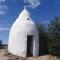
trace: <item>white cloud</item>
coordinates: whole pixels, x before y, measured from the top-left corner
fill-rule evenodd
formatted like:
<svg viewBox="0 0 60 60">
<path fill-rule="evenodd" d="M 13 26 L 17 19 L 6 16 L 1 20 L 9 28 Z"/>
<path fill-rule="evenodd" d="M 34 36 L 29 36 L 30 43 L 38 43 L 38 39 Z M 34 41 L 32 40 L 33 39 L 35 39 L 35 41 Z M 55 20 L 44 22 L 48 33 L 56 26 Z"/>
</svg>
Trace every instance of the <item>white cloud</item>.
<svg viewBox="0 0 60 60">
<path fill-rule="evenodd" d="M 4 11 L 0 11 L 0 15 L 4 15 L 6 13 Z"/>
<path fill-rule="evenodd" d="M 9 8 L 6 6 L 8 5 L 0 5 L 0 10 L 5 9 Z"/>
<path fill-rule="evenodd" d="M 0 4 L 2 2 L 6 2 L 6 0 L 0 0 Z"/>
<path fill-rule="evenodd" d="M 5 5 L 0 5 L 0 15 L 4 15 L 7 9 L 7 6 Z"/>
<path fill-rule="evenodd" d="M 8 9 L 8 7 L 5 3 L 5 6 L 2 2 L 6 3 L 6 0 L 0 0 L 0 15 L 4 15 Z"/>
<path fill-rule="evenodd" d="M 25 0 L 23 1 L 29 4 L 29 5 L 25 7 L 30 7 L 35 8 L 39 6 L 40 5 L 40 1 L 38 0 Z"/>
<path fill-rule="evenodd" d="M 0 27 L 0 31 L 9 31 L 11 29 L 8 27 Z"/>
<path fill-rule="evenodd" d="M 7 5 L 0 5 L 0 15 L 4 15 L 8 9 Z"/>
<path fill-rule="evenodd" d="M 0 23 L 0 31 L 6 31 L 10 30 L 10 28 L 7 24 L 7 26 L 4 26 L 4 24 Z"/>
</svg>

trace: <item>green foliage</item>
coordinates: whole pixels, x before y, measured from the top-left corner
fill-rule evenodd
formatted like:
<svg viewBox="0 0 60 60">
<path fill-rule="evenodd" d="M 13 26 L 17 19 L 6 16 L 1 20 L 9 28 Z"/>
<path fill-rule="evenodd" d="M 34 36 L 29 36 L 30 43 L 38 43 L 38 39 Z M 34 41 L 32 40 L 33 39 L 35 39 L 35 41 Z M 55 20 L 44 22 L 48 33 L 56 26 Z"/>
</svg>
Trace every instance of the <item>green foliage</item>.
<svg viewBox="0 0 60 60">
<path fill-rule="evenodd" d="M 44 55 L 48 54 L 47 43 L 47 35 L 48 35 L 46 31 L 45 24 L 40 24 L 38 25 L 39 35 L 39 45 L 40 43 L 39 48 L 39 55 Z"/>
<path fill-rule="evenodd" d="M 39 24 L 38 26 L 39 34 L 39 44 L 40 42 L 39 50 L 40 48 L 39 54 L 42 55 L 40 54 L 44 55 L 44 52 L 46 55 L 49 50 L 49 53 L 56 56 L 60 56 L 60 18 L 59 17 L 55 17 L 53 20 L 52 19 L 48 25 L 48 30 L 47 32 L 45 27 L 47 27 L 43 24 Z M 47 43 L 48 43 L 48 44 L 47 45 Z M 47 52 L 47 50 L 48 50 L 48 51 Z"/>
<path fill-rule="evenodd" d="M 3 48 L 2 41 L 1 39 L 0 41 L 0 49 L 2 49 Z"/>
<path fill-rule="evenodd" d="M 48 41 L 48 46 L 49 52 L 53 55 L 60 56 L 60 18 L 59 17 L 55 17 L 50 23 L 48 27 L 48 36 L 49 34 Z"/>
</svg>

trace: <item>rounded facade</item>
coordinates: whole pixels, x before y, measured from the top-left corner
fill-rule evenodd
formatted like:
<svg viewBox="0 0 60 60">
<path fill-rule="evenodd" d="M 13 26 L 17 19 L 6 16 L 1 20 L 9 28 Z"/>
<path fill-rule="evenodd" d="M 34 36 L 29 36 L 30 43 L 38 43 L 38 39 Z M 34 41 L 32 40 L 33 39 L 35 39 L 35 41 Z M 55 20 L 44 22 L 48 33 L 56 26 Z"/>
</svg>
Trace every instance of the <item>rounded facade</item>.
<svg viewBox="0 0 60 60">
<path fill-rule="evenodd" d="M 29 42 L 30 40 L 31 39 L 32 39 L 31 41 L 32 41 L 31 44 L 29 43 L 31 45 L 30 49 L 31 47 L 30 51 L 32 54 L 32 56 L 38 56 L 39 50 L 39 37 L 38 30 L 36 25 L 32 20 L 29 13 L 26 9 L 24 9 L 16 20 L 13 24 L 10 31 L 9 40 L 8 47 L 8 51 L 13 54 L 21 57 L 26 57 L 28 53 L 27 52 L 27 47 L 28 45 L 26 44 L 28 44 L 27 39 L 28 39 Z M 30 38 L 26 38 L 28 37 L 26 36 L 30 36 L 30 37 Z M 34 37 L 32 38 L 31 37 L 31 35 L 32 36 Z M 28 47 L 28 48 L 29 48 L 30 47 Z"/>
</svg>

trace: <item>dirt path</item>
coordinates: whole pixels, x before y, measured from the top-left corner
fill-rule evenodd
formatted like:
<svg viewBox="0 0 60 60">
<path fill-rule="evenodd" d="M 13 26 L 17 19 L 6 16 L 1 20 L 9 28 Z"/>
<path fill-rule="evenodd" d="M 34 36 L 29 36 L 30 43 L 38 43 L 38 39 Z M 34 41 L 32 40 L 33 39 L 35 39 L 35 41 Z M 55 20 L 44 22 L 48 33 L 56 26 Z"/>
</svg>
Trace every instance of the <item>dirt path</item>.
<svg viewBox="0 0 60 60">
<path fill-rule="evenodd" d="M 5 56 L 6 50 L 7 49 L 0 49 L 0 60 L 60 60 L 60 59 L 56 59 L 56 57 L 48 56 L 48 55 L 37 57 L 31 57 L 24 59 L 19 59 L 12 56 L 11 57 Z"/>
<path fill-rule="evenodd" d="M 5 52 L 5 50 L 4 49 L 0 49 L 0 60 L 7 60 L 7 57 L 4 56 Z"/>
</svg>

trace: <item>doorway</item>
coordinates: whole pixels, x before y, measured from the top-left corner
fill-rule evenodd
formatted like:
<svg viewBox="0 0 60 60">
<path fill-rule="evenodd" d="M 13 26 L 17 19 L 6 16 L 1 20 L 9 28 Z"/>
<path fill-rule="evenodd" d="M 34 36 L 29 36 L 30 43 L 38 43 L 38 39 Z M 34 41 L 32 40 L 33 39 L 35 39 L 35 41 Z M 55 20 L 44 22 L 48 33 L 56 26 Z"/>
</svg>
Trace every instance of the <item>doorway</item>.
<svg viewBox="0 0 60 60">
<path fill-rule="evenodd" d="M 33 56 L 33 52 L 32 54 L 33 50 L 32 44 L 33 36 L 31 35 L 27 35 L 27 56 L 30 57 L 28 56 Z"/>
</svg>

